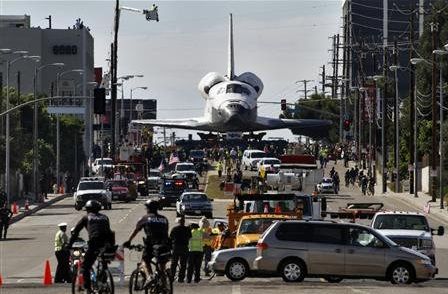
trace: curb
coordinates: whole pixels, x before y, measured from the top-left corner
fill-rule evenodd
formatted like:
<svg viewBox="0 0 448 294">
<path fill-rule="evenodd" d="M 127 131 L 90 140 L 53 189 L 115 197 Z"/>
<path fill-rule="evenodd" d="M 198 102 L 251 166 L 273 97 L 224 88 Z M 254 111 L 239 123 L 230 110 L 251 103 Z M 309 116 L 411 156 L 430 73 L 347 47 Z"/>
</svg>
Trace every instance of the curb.
<svg viewBox="0 0 448 294">
<path fill-rule="evenodd" d="M 30 215 L 55 203 L 62 200 L 70 195 L 68 194 L 64 194 L 55 197 L 37 206 L 30 210 L 17 215 L 12 217 L 10 221 L 10 225 L 15 223 Z"/>
<path fill-rule="evenodd" d="M 413 207 L 418 210 L 421 210 L 421 206 L 420 208 L 415 204 L 411 202 L 407 202 L 403 199 L 402 199 L 397 196 L 384 196 L 387 197 L 391 197 L 396 200 L 407 205 L 409 205 Z M 448 219 L 433 213 L 426 214 L 428 215 L 426 216 L 431 217 L 442 223 L 447 224 L 448 224 Z"/>
</svg>

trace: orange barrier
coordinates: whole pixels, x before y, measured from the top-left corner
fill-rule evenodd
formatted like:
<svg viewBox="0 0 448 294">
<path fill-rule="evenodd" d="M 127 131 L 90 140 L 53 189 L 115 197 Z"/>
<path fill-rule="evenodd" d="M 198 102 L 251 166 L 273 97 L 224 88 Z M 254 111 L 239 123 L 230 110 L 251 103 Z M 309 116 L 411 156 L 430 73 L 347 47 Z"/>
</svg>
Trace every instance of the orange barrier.
<svg viewBox="0 0 448 294">
<path fill-rule="evenodd" d="M 44 271 L 43 284 L 45 286 L 47 286 L 52 285 L 53 281 L 52 282 L 52 277 L 51 273 L 50 264 L 49 260 L 46 260 Z"/>
</svg>

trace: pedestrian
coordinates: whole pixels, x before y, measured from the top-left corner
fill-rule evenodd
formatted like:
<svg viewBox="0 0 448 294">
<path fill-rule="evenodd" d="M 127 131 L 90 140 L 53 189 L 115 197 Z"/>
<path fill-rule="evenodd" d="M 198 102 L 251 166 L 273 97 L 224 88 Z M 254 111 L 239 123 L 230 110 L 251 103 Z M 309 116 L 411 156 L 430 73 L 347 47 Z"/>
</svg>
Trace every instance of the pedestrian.
<svg viewBox="0 0 448 294">
<path fill-rule="evenodd" d="M 223 169 L 223 165 L 221 160 L 219 160 L 217 164 L 218 177 L 221 178 L 222 176 Z"/>
<path fill-rule="evenodd" d="M 203 231 L 203 243 L 204 265 L 204 270 L 205 276 L 210 276 L 211 271 L 208 265 L 211 259 L 212 249 L 211 245 L 212 241 L 212 237 L 211 235 L 212 231 L 208 220 L 204 215 L 199 222 L 199 226 Z"/>
<path fill-rule="evenodd" d="M 232 243 L 231 245 L 232 240 L 230 237 L 230 232 L 222 222 L 218 224 L 218 228 L 219 232 L 213 243 L 213 247 L 215 250 L 219 250 L 231 248 Z"/>
<path fill-rule="evenodd" d="M 6 204 L 1 208 L 0 209 L 0 239 L 2 239 L 2 235 L 3 235 L 3 239 L 6 239 L 7 237 L 7 233 L 9 226 L 10 220 L 13 214 L 11 210 L 7 207 L 7 204 Z"/>
<path fill-rule="evenodd" d="M 189 241 L 191 237 L 191 232 L 190 228 L 185 226 L 185 217 L 180 217 L 176 219 L 177 225 L 173 227 L 170 233 L 170 238 L 172 242 L 172 251 L 171 272 L 173 277 L 175 276 L 177 267 L 179 263 L 178 279 L 176 280 L 180 283 L 183 283 L 185 278 L 186 270 L 189 248 Z"/>
<path fill-rule="evenodd" d="M 7 195 L 2 186 L 0 186 L 0 207 L 4 207 L 7 203 Z"/>
<path fill-rule="evenodd" d="M 191 231 L 192 236 L 189 241 L 189 253 L 188 258 L 187 279 L 187 283 L 191 283 L 194 274 L 194 282 L 197 283 L 201 280 L 200 277 L 200 273 L 203 256 L 203 230 L 199 228 L 198 224 L 194 223 L 190 225 Z"/>
<path fill-rule="evenodd" d="M 58 224 L 59 229 L 55 236 L 54 243 L 55 249 L 55 253 L 58 264 L 57 265 L 54 281 L 56 283 L 71 283 L 71 273 L 69 261 L 70 259 L 70 253 L 67 247 L 69 241 L 66 232 L 67 226 L 67 222 Z"/>
</svg>

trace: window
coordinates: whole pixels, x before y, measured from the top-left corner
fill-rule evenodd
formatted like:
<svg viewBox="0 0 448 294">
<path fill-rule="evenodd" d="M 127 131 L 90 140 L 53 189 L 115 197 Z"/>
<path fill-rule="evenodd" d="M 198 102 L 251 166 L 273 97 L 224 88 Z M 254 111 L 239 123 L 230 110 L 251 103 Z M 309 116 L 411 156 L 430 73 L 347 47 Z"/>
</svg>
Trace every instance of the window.
<svg viewBox="0 0 448 294">
<path fill-rule="evenodd" d="M 384 247 L 384 243 L 369 231 L 361 228 L 355 228 L 351 227 L 349 230 L 349 245 L 359 247 L 376 247 L 380 248 Z"/>
<path fill-rule="evenodd" d="M 265 156 L 266 154 L 263 152 L 255 152 L 251 153 L 250 157 L 253 158 L 261 158 Z"/>
<path fill-rule="evenodd" d="M 104 183 L 102 182 L 81 182 L 79 185 L 79 190 L 104 190 L 105 188 Z"/>
<path fill-rule="evenodd" d="M 186 194 L 185 196 L 184 194 L 183 200 L 187 201 L 196 202 L 203 202 L 208 200 L 207 196 L 204 194 Z"/>
<path fill-rule="evenodd" d="M 376 229 L 404 230 L 420 230 L 429 231 L 429 227 L 425 217 L 421 215 L 411 215 L 387 214 L 382 215 L 378 215 L 375 220 L 373 227 Z"/>
<path fill-rule="evenodd" d="M 280 224 L 276 233 L 276 235 L 277 239 L 285 241 L 292 241 L 301 242 L 308 241 L 309 235 L 309 230 L 310 226 L 308 225 L 297 223 L 289 223 L 285 222 Z"/>
<path fill-rule="evenodd" d="M 250 95 L 250 91 L 245 87 L 241 85 L 237 84 L 229 84 L 226 89 L 226 93 L 234 93 L 241 94 Z"/>
<path fill-rule="evenodd" d="M 314 225 L 313 227 L 312 242 L 318 243 L 335 244 L 343 244 L 343 231 L 344 231 L 342 226 L 334 225 Z"/>
</svg>

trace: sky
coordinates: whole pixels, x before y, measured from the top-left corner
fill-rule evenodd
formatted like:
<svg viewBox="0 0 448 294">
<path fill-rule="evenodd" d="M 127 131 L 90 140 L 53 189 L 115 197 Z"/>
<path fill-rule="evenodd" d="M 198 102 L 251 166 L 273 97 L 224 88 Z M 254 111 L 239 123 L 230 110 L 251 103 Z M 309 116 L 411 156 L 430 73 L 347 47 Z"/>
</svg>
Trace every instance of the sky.
<svg viewBox="0 0 448 294">
<path fill-rule="evenodd" d="M 265 87 L 259 101 L 279 101 L 284 97 L 289 102 L 295 102 L 299 97 L 297 90 L 304 88 L 294 82 L 305 79 L 319 81 L 320 66 L 324 64 L 329 68 L 331 41 L 329 37 L 341 32 L 342 0 L 252 1 L 214 1 L 120 1 L 121 5 L 145 10 L 155 3 L 159 8 L 159 22 L 147 22 L 144 15 L 122 10 L 119 34 L 118 65 L 118 76 L 129 74 L 143 74 L 144 78 L 136 78 L 125 83 L 125 93 L 128 97 L 130 88 L 147 86 L 148 90 L 134 91 L 133 98 L 149 98 L 158 100 L 158 118 L 173 118 L 196 117 L 203 115 L 204 102 L 197 89 L 198 82 L 209 72 L 214 71 L 225 74 L 227 65 L 228 13 L 234 13 L 235 74 L 251 71 L 261 78 Z M 113 17 L 115 1 L 105 0 L 101 1 L 65 0 L 54 1 L 24 0 L 0 0 L 0 15 L 31 15 L 31 26 L 47 27 L 48 21 L 44 19 L 52 14 L 53 28 L 66 28 L 75 24 L 75 19 L 80 18 L 90 27 L 95 43 L 95 65 L 107 69 L 112 39 Z M 280 114 L 280 106 L 260 104 L 258 114 L 275 117 Z M 289 130 L 270 131 L 266 137 L 284 137 L 290 140 L 294 138 Z M 192 131 L 175 130 L 177 136 L 185 136 Z"/>
</svg>

